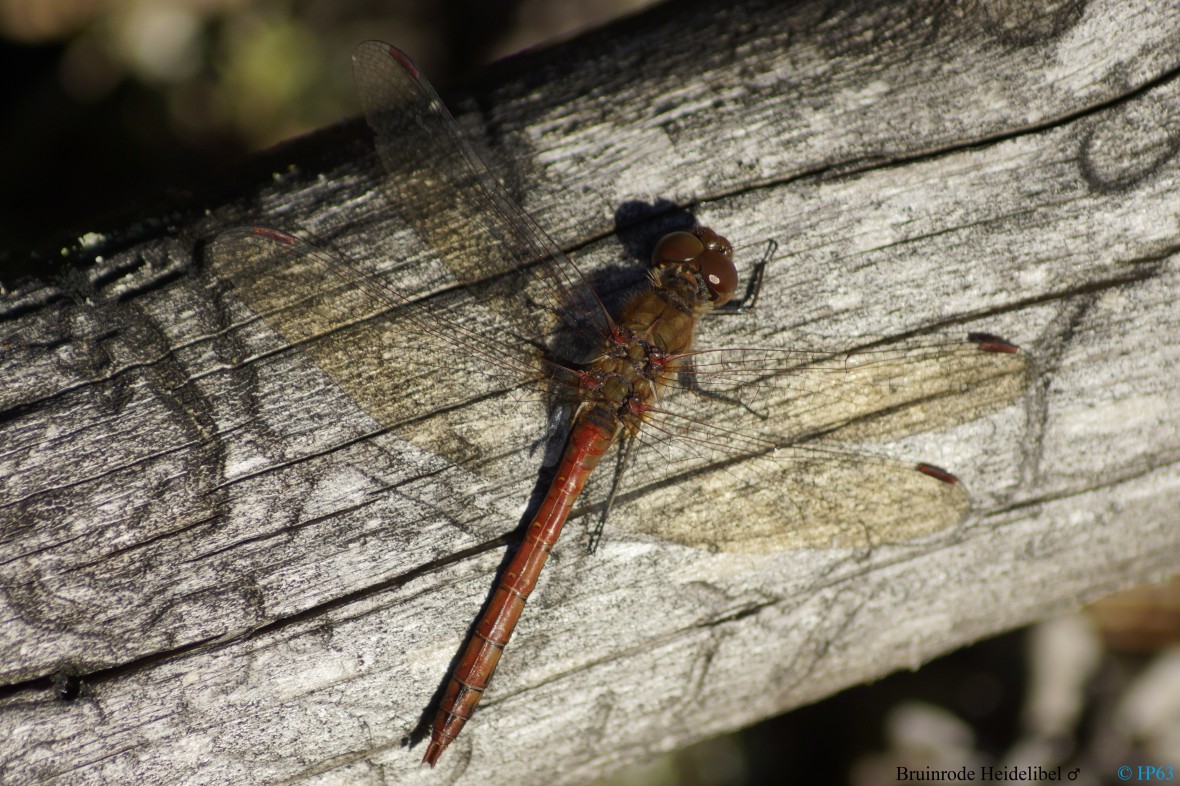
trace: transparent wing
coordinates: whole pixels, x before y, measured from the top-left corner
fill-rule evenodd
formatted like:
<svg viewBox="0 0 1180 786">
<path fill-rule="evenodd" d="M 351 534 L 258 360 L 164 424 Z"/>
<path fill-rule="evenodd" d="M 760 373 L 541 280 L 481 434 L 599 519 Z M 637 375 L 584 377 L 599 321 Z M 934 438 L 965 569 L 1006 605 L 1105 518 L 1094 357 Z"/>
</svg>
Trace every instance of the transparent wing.
<svg viewBox="0 0 1180 786">
<path fill-rule="evenodd" d="M 870 348 L 848 351 L 759 348 L 704 350 L 691 355 L 691 373 L 681 376 L 681 385 L 664 390 L 660 410 L 684 416 L 689 423 L 721 417 L 736 430 L 775 434 L 781 443 L 829 437 L 845 442 L 886 440 L 966 422 L 1012 402 L 1027 387 L 1028 357 L 1013 345 L 988 334 L 971 334 L 963 340 L 880 343 Z"/>
<path fill-rule="evenodd" d="M 712 550 L 757 553 L 800 548 L 870 548 L 885 543 L 903 542 L 940 532 L 960 523 L 970 508 L 968 494 L 954 477 L 936 468 L 820 445 L 788 445 L 728 462 L 716 462 L 666 483 L 623 495 L 623 502 L 642 498 L 644 515 L 628 516 L 639 531 L 685 545 Z M 628 515 L 624 506 L 619 517 Z"/>
<path fill-rule="evenodd" d="M 405 53 L 389 44 L 367 40 L 353 51 L 354 74 L 366 118 L 374 134 L 374 143 L 387 173 L 381 182 L 393 212 L 412 228 L 425 247 L 446 265 L 458 283 L 468 287 L 468 297 L 515 325 L 515 334 L 524 341 L 542 344 L 559 334 L 564 343 L 548 350 L 566 362 L 580 362 L 610 328 L 610 319 L 596 295 L 570 261 L 524 211 L 520 209 L 465 140 L 436 92 Z"/>
<path fill-rule="evenodd" d="M 968 497 L 953 476 L 921 464 L 897 461 L 852 449 L 848 444 L 889 440 L 974 419 L 1011 403 L 1027 387 L 1028 357 L 1011 345 L 989 336 L 972 336 L 969 340 L 895 346 L 852 353 L 757 350 L 703 352 L 695 381 L 701 390 L 673 387 L 647 416 L 618 502 L 643 500 L 643 515 L 618 515 L 639 530 L 683 544 L 719 550 L 755 551 L 794 547 L 858 547 L 910 539 L 955 525 L 968 510 Z"/>
<path fill-rule="evenodd" d="M 521 401 L 533 401 L 538 418 L 543 418 L 548 390 L 561 387 L 566 370 L 545 360 L 536 346 L 506 340 L 474 310 L 462 291 L 445 291 L 414 298 L 393 286 L 386 273 L 374 272 L 280 231 L 262 227 L 241 227 L 224 232 L 213 241 L 207 255 L 214 275 L 231 282 L 248 307 L 286 340 L 286 344 L 304 352 L 378 421 L 392 428 L 416 427 L 406 437 L 460 461 L 478 459 L 471 444 L 458 436 L 479 405 L 493 405 L 500 397 L 518 407 Z M 465 410 L 457 425 L 447 422 L 448 413 Z"/>
</svg>

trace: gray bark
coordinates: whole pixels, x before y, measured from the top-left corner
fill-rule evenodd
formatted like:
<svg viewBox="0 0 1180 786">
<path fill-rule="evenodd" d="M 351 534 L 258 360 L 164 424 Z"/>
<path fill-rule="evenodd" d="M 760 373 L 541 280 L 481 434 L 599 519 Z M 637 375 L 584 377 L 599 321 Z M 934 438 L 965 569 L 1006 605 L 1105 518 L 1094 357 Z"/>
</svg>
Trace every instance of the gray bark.
<svg viewBox="0 0 1180 786">
<path fill-rule="evenodd" d="M 591 272 L 633 262 L 623 246 L 657 235 L 671 207 L 690 211 L 755 256 L 768 238 L 780 244 L 755 315 L 716 326 L 707 339 L 743 346 L 823 335 L 828 343 L 978 329 L 1002 335 L 1025 348 L 1033 371 L 1011 403 L 890 442 L 882 451 L 948 466 L 971 491 L 973 510 L 961 525 L 919 538 L 876 538 L 873 548 L 807 543 L 759 555 L 703 551 L 628 532 L 627 521 L 657 518 L 659 493 L 630 499 L 613 513 L 604 547 L 587 556 L 576 520 L 554 556 L 476 716 L 433 773 L 418 767 L 422 746 L 406 747 L 491 585 L 539 470 L 536 417 L 493 401 L 463 412 L 473 442 L 506 440 L 502 458 L 481 479 L 392 434 L 343 377 L 301 346 L 287 347 L 221 286 L 202 245 L 226 227 L 253 221 L 315 236 L 357 259 L 383 252 L 394 228 L 382 214 L 360 124 L 314 137 L 266 159 L 282 176 L 247 185 L 233 200 L 136 243 L 108 236 L 99 259 L 53 281 L 28 281 L 3 293 L 0 522 L 5 544 L 0 597 L 0 780 L 13 783 L 503 782 L 577 784 L 666 750 L 769 716 L 1138 582 L 1170 575 L 1180 559 L 1176 333 L 1180 223 L 1180 8 L 1167 3 L 1097 0 L 1087 3 L 680 3 L 497 67 L 479 96 L 458 97 L 451 109 L 491 152 L 509 188 L 545 230 Z M 443 408 L 459 394 L 443 389 L 425 407 Z M 740 498 L 715 514 L 741 523 Z"/>
</svg>

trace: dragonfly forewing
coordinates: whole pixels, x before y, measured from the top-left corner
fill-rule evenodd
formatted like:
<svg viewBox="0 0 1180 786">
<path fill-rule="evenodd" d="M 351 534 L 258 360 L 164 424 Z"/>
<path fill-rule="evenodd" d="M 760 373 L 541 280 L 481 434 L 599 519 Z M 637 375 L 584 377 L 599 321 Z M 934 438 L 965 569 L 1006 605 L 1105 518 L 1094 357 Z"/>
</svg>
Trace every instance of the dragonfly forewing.
<svg viewBox="0 0 1180 786">
<path fill-rule="evenodd" d="M 1027 387 L 1029 371 L 1028 355 L 1009 345 L 1010 351 L 998 351 L 977 336 L 962 340 L 942 339 L 885 343 L 866 350 L 846 351 L 763 348 L 707 349 L 694 354 L 695 384 L 707 395 L 687 387 L 667 388 L 660 409 L 687 420 L 723 416 L 735 433 L 771 433 L 777 441 L 790 443 L 825 438 L 843 442 L 877 442 L 932 431 L 973 420 L 1014 402 Z M 717 402 L 727 400 L 741 405 L 718 408 Z"/>
<path fill-rule="evenodd" d="M 433 256 L 444 261 L 459 285 L 469 287 L 469 297 L 512 322 L 518 339 L 543 343 L 560 334 L 564 342 L 548 349 L 558 359 L 572 364 L 586 361 L 591 348 L 610 330 L 610 318 L 599 299 L 567 257 L 506 192 L 490 170 L 462 136 L 441 99 L 405 54 L 385 43 L 368 40 L 354 50 L 354 76 L 376 148 L 386 171 L 380 182 L 389 199 L 391 212 L 412 228 Z"/>
</svg>

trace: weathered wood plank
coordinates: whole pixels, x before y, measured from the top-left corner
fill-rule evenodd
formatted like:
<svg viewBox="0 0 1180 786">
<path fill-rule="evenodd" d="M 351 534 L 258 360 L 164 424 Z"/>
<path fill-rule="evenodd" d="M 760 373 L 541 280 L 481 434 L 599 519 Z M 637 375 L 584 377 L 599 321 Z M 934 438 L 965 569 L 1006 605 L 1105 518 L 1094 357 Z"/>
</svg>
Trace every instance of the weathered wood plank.
<svg viewBox="0 0 1180 786">
<path fill-rule="evenodd" d="M 751 256 L 768 237 L 781 244 L 756 316 L 708 324 L 702 344 L 747 346 L 820 334 L 837 344 L 927 330 L 1000 332 L 1035 358 L 1036 379 L 1013 407 L 890 444 L 889 451 L 951 467 L 971 488 L 976 511 L 954 532 L 866 549 L 797 549 L 760 557 L 700 552 L 618 530 L 589 558 L 573 532 L 556 552 L 477 718 L 433 774 L 416 768 L 421 749 L 402 747 L 440 683 L 504 553 L 499 537 L 513 528 L 536 479 L 535 415 L 494 402 L 459 413 L 471 441 L 505 445 L 476 506 L 465 495 L 479 477 L 391 434 L 302 348 L 288 348 L 217 280 L 200 242 L 245 219 L 312 234 L 359 258 L 392 253 L 397 237 L 376 196 L 358 125 L 274 154 L 287 174 L 137 245 L 111 237 L 102 259 L 54 281 L 24 282 L 4 293 L 0 522 L 4 531 L 1 746 L 5 782 L 217 782 L 454 780 L 577 783 L 663 750 L 766 716 L 1126 585 L 1172 572 L 1180 556 L 1176 329 L 1180 8 L 1114 1 L 1085 4 L 922 4 L 679 4 L 499 67 L 460 121 L 485 139 L 525 207 L 593 274 L 623 265 L 671 219 L 653 205 L 662 199 L 721 229 Z M 658 494 L 627 500 L 611 523 L 647 519 Z M 66 674 L 81 678 L 76 700 L 57 699 Z M 740 500 L 717 514 L 740 518 Z"/>
</svg>

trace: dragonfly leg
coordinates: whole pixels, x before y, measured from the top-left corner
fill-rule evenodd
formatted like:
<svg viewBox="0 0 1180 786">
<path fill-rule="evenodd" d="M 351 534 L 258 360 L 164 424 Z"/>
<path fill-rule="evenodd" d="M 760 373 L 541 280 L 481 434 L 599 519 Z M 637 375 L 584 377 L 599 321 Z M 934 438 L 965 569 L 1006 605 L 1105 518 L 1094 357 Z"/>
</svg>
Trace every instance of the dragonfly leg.
<svg viewBox="0 0 1180 786">
<path fill-rule="evenodd" d="M 624 444 L 620 445 L 610 490 L 605 504 L 589 536 L 587 548 L 588 552 L 593 554 L 601 543 L 607 519 L 621 485 L 623 473 L 631 456 L 636 439 L 636 432 L 627 437 Z"/>
</svg>

